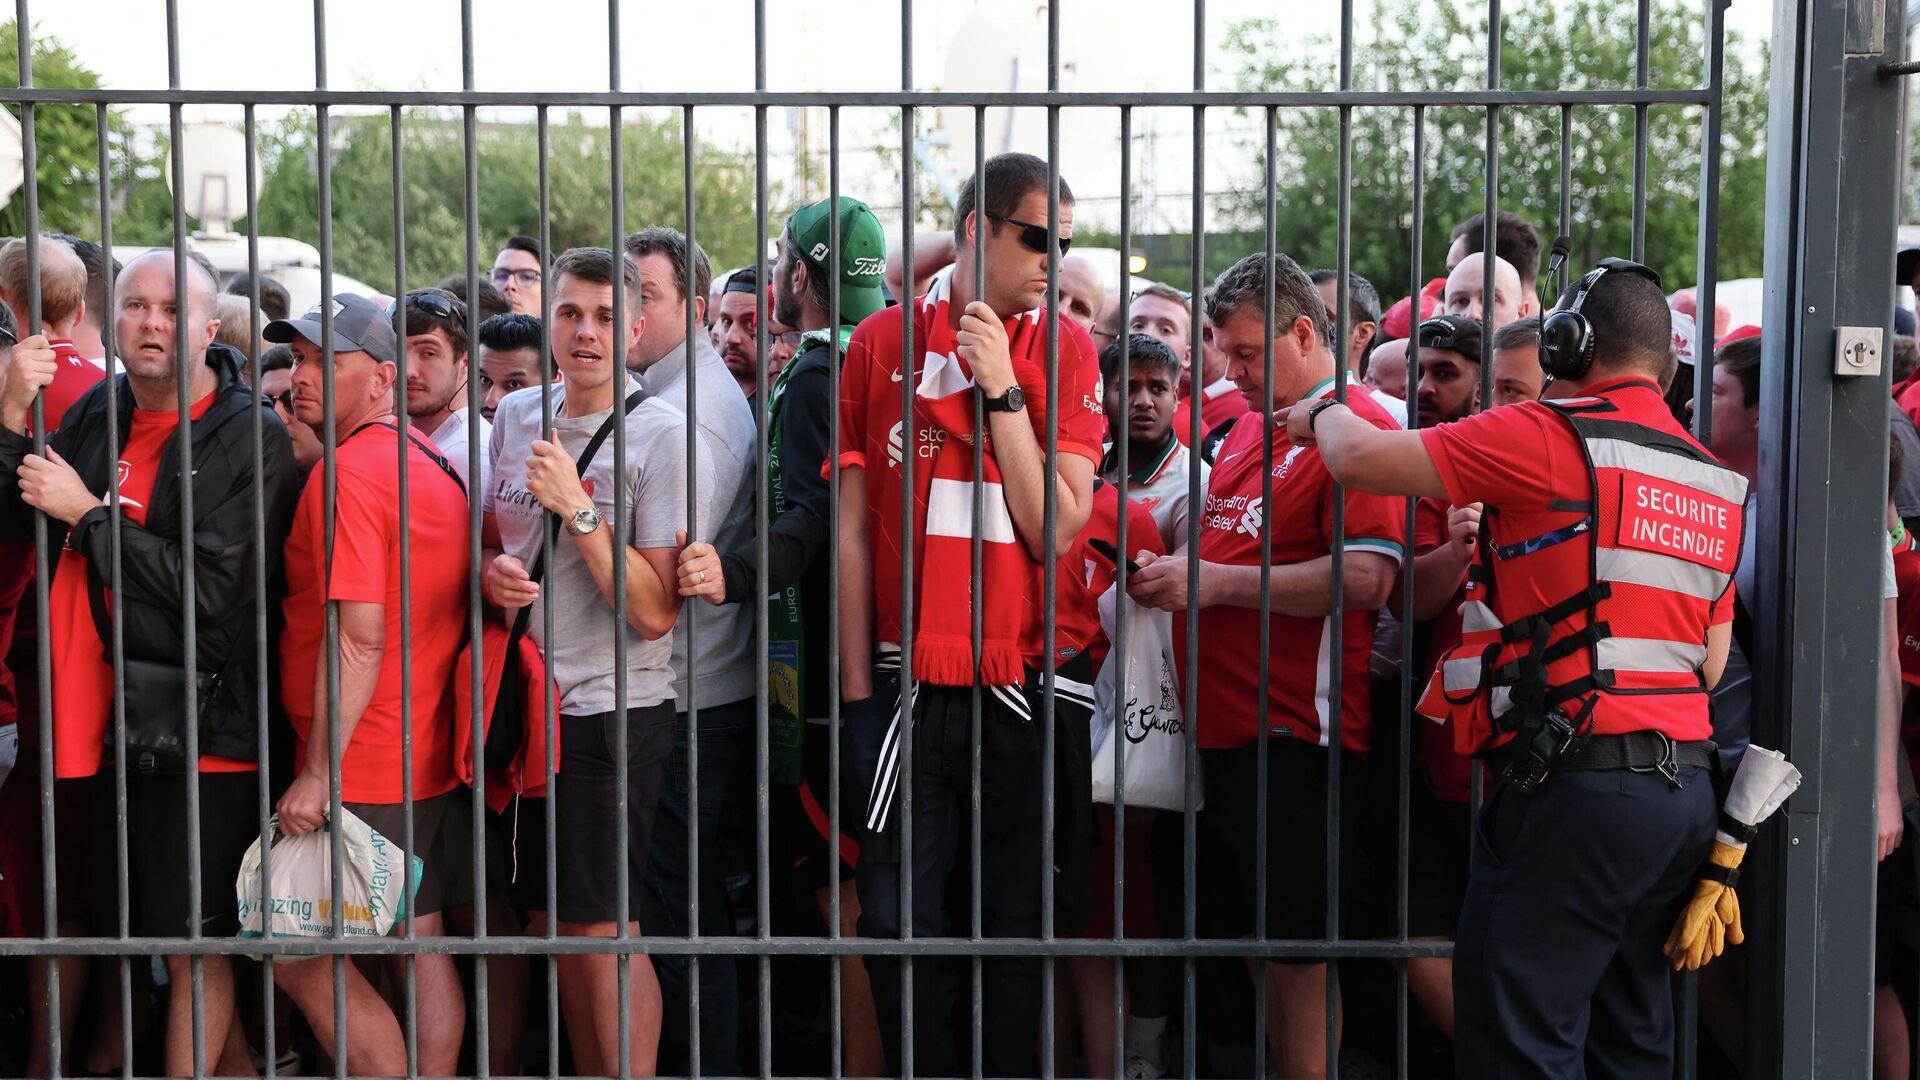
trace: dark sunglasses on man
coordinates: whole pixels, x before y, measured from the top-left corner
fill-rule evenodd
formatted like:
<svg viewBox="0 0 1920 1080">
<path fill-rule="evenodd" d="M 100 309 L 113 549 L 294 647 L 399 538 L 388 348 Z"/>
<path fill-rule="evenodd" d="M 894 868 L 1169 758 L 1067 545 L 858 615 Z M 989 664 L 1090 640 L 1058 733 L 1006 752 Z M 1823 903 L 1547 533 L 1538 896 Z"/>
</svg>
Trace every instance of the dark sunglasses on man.
<svg viewBox="0 0 1920 1080">
<path fill-rule="evenodd" d="M 989 212 L 985 216 L 994 221 L 1018 227 L 1020 231 L 1020 240 L 1023 245 L 1034 252 L 1045 254 L 1048 250 L 1049 229 L 1044 225 L 1036 225 Z M 1059 251 L 1062 256 L 1066 255 L 1073 242 L 1071 237 L 1062 236 L 1059 240 Z"/>
</svg>

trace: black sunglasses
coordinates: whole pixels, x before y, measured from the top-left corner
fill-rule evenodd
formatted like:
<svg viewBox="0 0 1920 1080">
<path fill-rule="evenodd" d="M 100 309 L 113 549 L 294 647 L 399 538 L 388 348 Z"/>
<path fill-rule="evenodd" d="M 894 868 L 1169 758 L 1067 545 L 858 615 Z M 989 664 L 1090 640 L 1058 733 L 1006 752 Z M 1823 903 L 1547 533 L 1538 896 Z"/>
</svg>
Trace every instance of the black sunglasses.
<svg viewBox="0 0 1920 1080">
<path fill-rule="evenodd" d="M 986 216 L 994 221 L 1019 227 L 1021 244 L 1034 252 L 1045 254 L 1048 250 L 1049 231 L 1047 226 L 1028 223 L 988 212 Z M 1059 251 L 1062 256 L 1066 255 L 1072 244 L 1072 238 L 1063 236 L 1059 240 Z"/>
<path fill-rule="evenodd" d="M 416 307 L 435 317 L 444 318 L 453 318 L 456 314 L 456 303 L 451 298 L 434 291 L 423 291 L 408 294 L 407 302 L 410 307 Z"/>
</svg>

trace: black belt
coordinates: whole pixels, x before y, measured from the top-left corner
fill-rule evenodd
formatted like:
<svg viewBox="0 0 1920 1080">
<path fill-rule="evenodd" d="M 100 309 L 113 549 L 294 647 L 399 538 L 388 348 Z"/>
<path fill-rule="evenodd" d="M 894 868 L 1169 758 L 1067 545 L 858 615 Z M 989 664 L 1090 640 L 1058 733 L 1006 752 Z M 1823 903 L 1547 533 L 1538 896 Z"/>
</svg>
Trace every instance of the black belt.
<svg viewBox="0 0 1920 1080">
<path fill-rule="evenodd" d="M 1663 771 L 1687 766 L 1712 767 L 1716 760 L 1718 747 L 1712 740 L 1676 741 L 1658 730 L 1640 730 L 1627 733 L 1592 735 L 1581 740 L 1553 765 L 1555 772 L 1616 770 L 1623 769 L 1642 772 Z"/>
</svg>

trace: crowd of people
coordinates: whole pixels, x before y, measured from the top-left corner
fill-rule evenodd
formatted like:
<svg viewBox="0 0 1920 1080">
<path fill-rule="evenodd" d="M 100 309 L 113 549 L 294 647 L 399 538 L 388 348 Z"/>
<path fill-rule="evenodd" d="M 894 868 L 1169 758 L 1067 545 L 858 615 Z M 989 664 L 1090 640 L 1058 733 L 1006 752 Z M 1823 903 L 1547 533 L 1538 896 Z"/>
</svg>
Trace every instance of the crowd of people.
<svg viewBox="0 0 1920 1080">
<path fill-rule="evenodd" d="M 771 932 L 875 938 L 1397 938 L 1461 940 L 1460 959 L 1422 955 L 1404 963 L 1433 1069 L 1499 1076 L 1516 1053 L 1551 1074 L 1653 1075 L 1671 1058 L 1674 1030 L 1658 946 L 1695 877 L 1717 805 L 1694 750 L 1736 764 L 1750 736 L 1752 534 L 1739 526 L 1757 470 L 1760 330 L 1725 328 L 1643 267 L 1609 261 L 1552 302 L 1537 230 L 1512 213 L 1459 223 L 1441 277 L 1389 306 L 1366 278 L 1250 253 L 1197 296 L 1162 283 L 1112 297 L 1072 245 L 1074 196 L 1063 178 L 1050 234 L 1047 163 L 1008 152 L 960 191 L 949 236 L 923 240 L 909 268 L 868 206 L 850 197 L 794 210 L 769 265 L 715 276 L 702 250 L 669 226 L 641 228 L 616 251 L 507 239 L 486 274 L 294 314 L 281 287 L 154 250 L 121 265 L 80 237 L 37 236 L 39 312 L 29 311 L 28 240 L 0 248 L 0 314 L 14 343 L 0 369 L 0 724 L 18 724 L 17 762 L 0 783 L 0 933 L 112 935 L 236 935 L 235 873 L 260 832 L 261 772 L 282 835 L 326 828 L 333 799 L 424 863 L 407 912 L 414 935 L 647 937 Z M 1725 495 L 1713 562 L 1655 662 L 1592 630 L 1596 683 L 1563 698 L 1597 738 L 1634 733 L 1628 712 L 1673 698 L 1663 779 L 1634 843 L 1663 861 L 1632 887 L 1626 855 L 1555 886 L 1589 898 L 1637 888 L 1643 916 L 1585 920 L 1570 964 L 1486 943 L 1568 930 L 1486 910 L 1526 889 L 1522 844 L 1561 844 L 1591 806 L 1574 771 L 1542 788 L 1572 807 L 1553 833 L 1507 791 L 1470 692 L 1507 686 L 1475 643 L 1515 618 L 1496 565 L 1578 538 L 1606 511 L 1540 494 L 1604 464 L 1571 436 L 1595 401 L 1659 436 L 1667 476 Z M 491 1072 L 660 1073 L 753 1071 L 752 970 L 719 956 L 563 951 L 553 967 L 563 1040 L 545 1045 L 544 963 L 429 952 L 344 965 L 347 1043 L 335 1046 L 335 971 L 325 959 L 277 963 L 278 1010 L 232 955 L 204 954 L 197 1003 L 186 955 L 158 963 L 164 1069 L 191 1074 L 197 1009 L 210 1073 L 253 1074 L 269 1029 L 360 1076 L 406 1074 L 412 1030 L 423 1076 L 472 1068 L 480 964 Z M 1330 998 L 1327 958 L 1201 961 L 1202 1013 L 1182 1017 L 1178 960 L 1087 956 L 1056 964 L 1051 1068 L 1064 1075 L 1160 1078 L 1192 1039 L 1204 1075 L 1249 1075 L 1259 1040 L 1275 1076 L 1325 1076 L 1330 1029 L 1350 1047 L 1392 1046 L 1393 1010 L 1367 988 L 1389 965 L 1349 959 Z M 785 975 L 771 1007 L 824 1024 L 832 984 L 844 1073 L 1020 1076 L 1041 1074 L 1043 959 L 998 949 L 978 959 L 844 954 Z M 1200 755 L 1192 853 L 1183 812 L 1096 803 L 1089 788 L 1100 673 L 1113 648 L 1101 598 L 1137 613 L 1197 611 L 1198 651 L 1176 615 L 1167 647 Z M 33 992 L 27 1072 L 51 1075 L 46 1010 L 59 1010 L 61 1072 L 109 1072 L 131 1058 L 109 976 L 62 957 L 59 1002 Z M 1919 681 L 1920 555 L 1900 521 L 1920 517 L 1920 469 L 1896 470 L 1887 516 L 1888 671 Z M 1879 854 L 1903 850 L 1902 683 L 1883 693 Z M 1702 1023 L 1730 1061 L 1740 1055 L 1738 973 L 1720 964 L 1702 984 Z M 1894 461 L 1920 450 L 1911 340 L 1895 350 Z M 1887 1075 L 1906 1075 L 1907 1030 L 1891 964 L 1877 1012 Z M 1712 357 L 1710 443 L 1690 440 L 1696 371 Z M 43 919 L 41 816 L 51 814 L 59 909 Z M 50 698 L 54 799 L 41 804 L 41 697 Z M 186 860 L 188 769 L 198 770 L 198 876 Z M 47 611 L 35 612 L 35 521 L 47 523 Z M 1565 313 L 1583 320 L 1587 366 L 1568 368 Z M 472 698 L 475 653 L 493 663 Z"/>
</svg>

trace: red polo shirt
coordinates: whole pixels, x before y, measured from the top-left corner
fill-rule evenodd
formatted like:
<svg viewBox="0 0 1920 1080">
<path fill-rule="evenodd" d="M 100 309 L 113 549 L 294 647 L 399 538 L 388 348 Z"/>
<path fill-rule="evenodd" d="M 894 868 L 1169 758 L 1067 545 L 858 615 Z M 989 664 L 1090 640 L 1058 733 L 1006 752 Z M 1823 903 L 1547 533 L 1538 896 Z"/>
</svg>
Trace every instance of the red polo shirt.
<svg viewBox="0 0 1920 1080">
<path fill-rule="evenodd" d="M 1307 562 L 1330 554 L 1335 541 L 1332 518 L 1334 486 L 1316 448 L 1293 446 L 1284 424 L 1272 425 L 1272 501 L 1283 513 L 1264 514 L 1262 438 L 1269 425 L 1259 413 L 1249 413 L 1237 422 L 1217 451 L 1201 521 L 1198 557 L 1207 562 L 1257 566 L 1261 560 L 1261 521 L 1271 520 L 1272 564 L 1278 566 Z M 1378 612 L 1349 610 L 1343 613 L 1339 687 L 1334 688 L 1331 652 L 1332 617 L 1301 617 L 1271 613 L 1267 719 L 1269 734 L 1329 745 L 1328 720 L 1338 696 L 1342 748 L 1364 753 L 1369 747 L 1369 660 Z M 1197 740 L 1201 748 L 1236 748 L 1255 742 L 1259 715 L 1259 610 L 1216 605 L 1199 611 L 1199 670 L 1188 672 L 1184 617 L 1173 619 L 1175 653 L 1183 683 L 1195 678 L 1198 688 Z M 1345 520 L 1343 551 L 1381 555 L 1398 562 L 1404 553 L 1404 501 L 1350 490 L 1344 492 Z M 1398 430 L 1398 424 L 1365 393 L 1353 393 L 1347 402 L 1356 415 L 1384 430 Z M 1310 400 L 1332 394 L 1331 379 L 1305 396 Z"/>
</svg>

